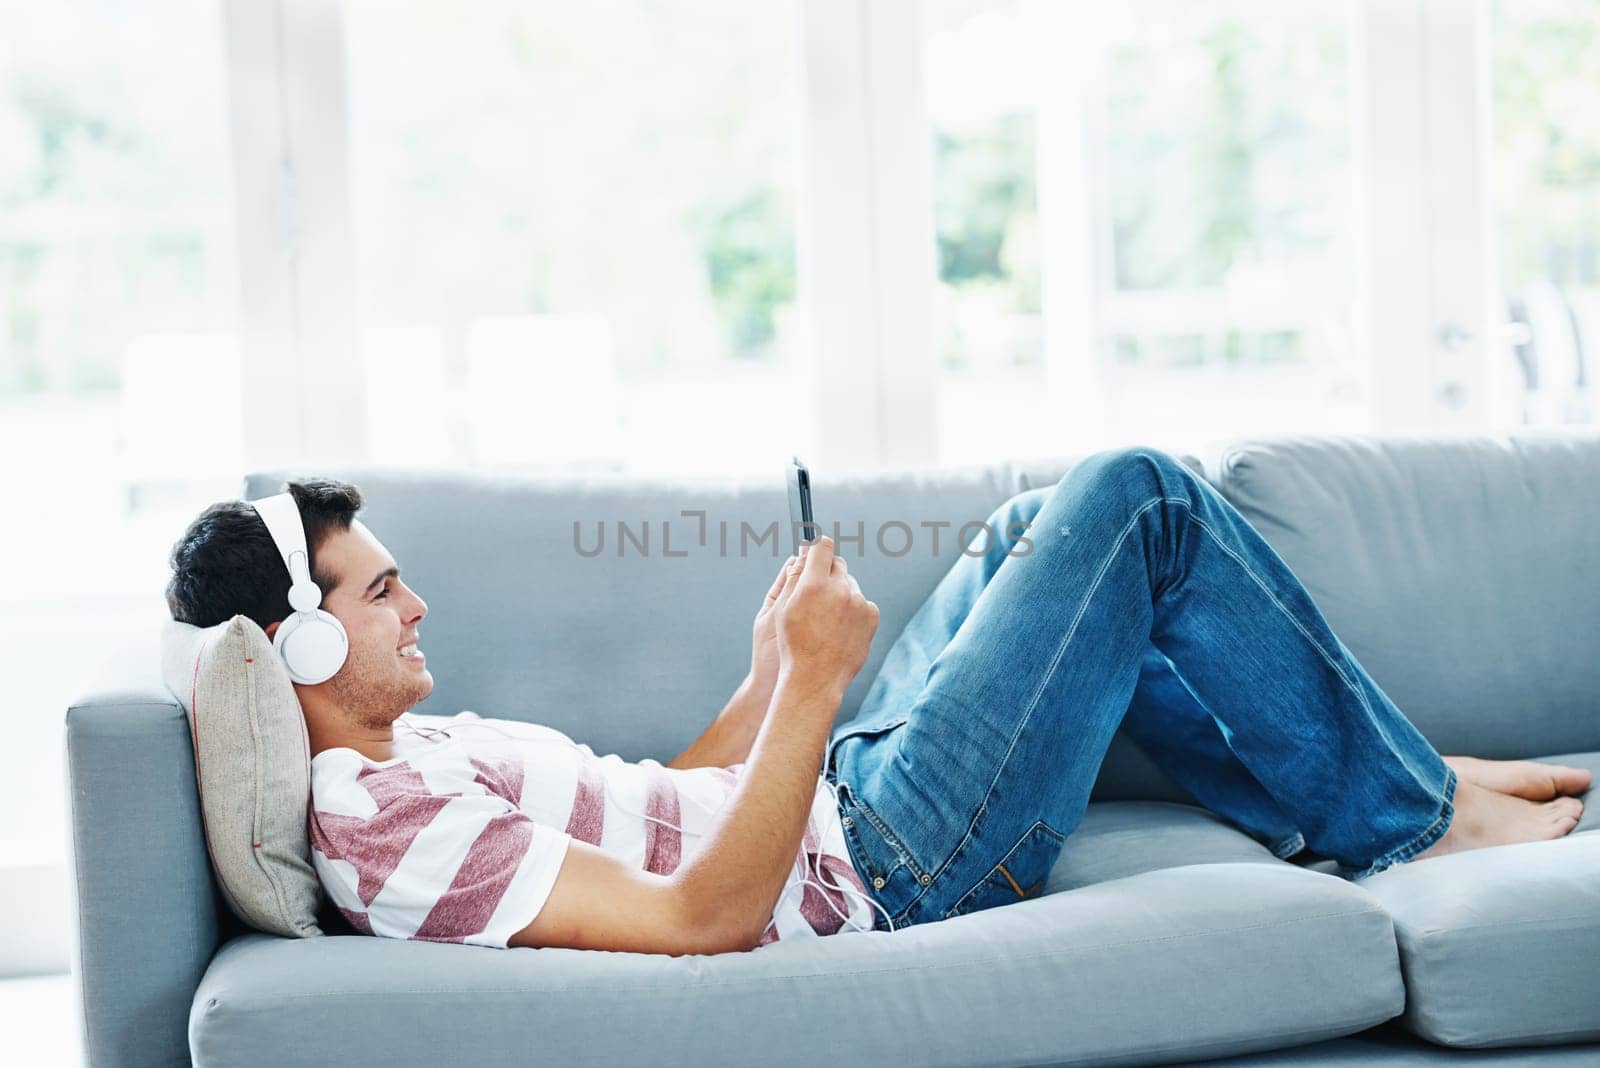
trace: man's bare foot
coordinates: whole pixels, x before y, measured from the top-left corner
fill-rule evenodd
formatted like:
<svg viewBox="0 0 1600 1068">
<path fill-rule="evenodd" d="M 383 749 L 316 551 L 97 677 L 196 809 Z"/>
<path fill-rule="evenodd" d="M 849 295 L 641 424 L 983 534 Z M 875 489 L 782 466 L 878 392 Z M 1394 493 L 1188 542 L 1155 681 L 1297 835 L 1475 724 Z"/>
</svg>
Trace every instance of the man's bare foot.
<svg viewBox="0 0 1600 1068">
<path fill-rule="evenodd" d="M 1459 776 L 1487 789 L 1535 801 L 1546 801 L 1563 794 L 1574 795 L 1588 790 L 1593 782 L 1590 771 L 1574 767 L 1521 760 L 1504 761 L 1483 759 L 1467 756 L 1446 756 L 1442 758 Z"/>
<path fill-rule="evenodd" d="M 1577 798 L 1564 796 L 1539 803 L 1478 785 L 1458 773 L 1452 821 L 1444 836 L 1412 860 L 1417 860 L 1479 848 L 1559 838 L 1571 832 L 1581 817 L 1583 805 Z"/>
</svg>

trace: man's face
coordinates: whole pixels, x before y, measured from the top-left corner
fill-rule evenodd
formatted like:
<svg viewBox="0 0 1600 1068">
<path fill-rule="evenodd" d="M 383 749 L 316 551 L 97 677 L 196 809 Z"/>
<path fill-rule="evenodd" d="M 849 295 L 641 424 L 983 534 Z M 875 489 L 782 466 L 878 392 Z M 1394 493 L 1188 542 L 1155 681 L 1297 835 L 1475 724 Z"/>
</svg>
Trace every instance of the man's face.
<svg viewBox="0 0 1600 1068">
<path fill-rule="evenodd" d="M 339 619 L 348 635 L 349 650 L 346 662 L 333 677 L 322 684 L 355 727 L 383 728 L 430 694 L 434 683 L 417 644 L 418 625 L 427 612 L 427 604 L 400 580 L 394 559 L 365 525 L 354 519 L 350 529 L 331 534 L 317 552 L 318 570 L 337 577 L 336 585 L 319 606 Z"/>
</svg>

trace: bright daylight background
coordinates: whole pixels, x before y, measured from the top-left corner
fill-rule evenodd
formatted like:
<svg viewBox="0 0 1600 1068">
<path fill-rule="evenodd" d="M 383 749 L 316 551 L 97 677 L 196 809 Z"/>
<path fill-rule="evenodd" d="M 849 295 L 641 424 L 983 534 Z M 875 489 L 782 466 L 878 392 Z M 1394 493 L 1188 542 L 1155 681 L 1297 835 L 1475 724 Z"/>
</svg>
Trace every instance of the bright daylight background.
<svg viewBox="0 0 1600 1068">
<path fill-rule="evenodd" d="M 0 0 L 0 449 L 6 473 L 0 623 L 8 739 L 0 751 L 0 975 L 59 972 L 68 966 L 62 718 L 69 701 L 111 677 L 107 662 L 152 655 L 168 549 L 188 519 L 256 466 L 357 462 L 536 470 L 557 466 L 776 478 L 791 452 L 818 471 L 1063 455 L 1137 441 L 1181 450 L 1215 437 L 1291 431 L 1479 431 L 1595 423 L 1600 332 L 1600 0 L 1156 0 L 1094 5 L 1021 0 L 609 0 L 581 5 L 502 0 Z M 0 991 L 0 1014 L 38 1019 L 36 1002 Z"/>
</svg>

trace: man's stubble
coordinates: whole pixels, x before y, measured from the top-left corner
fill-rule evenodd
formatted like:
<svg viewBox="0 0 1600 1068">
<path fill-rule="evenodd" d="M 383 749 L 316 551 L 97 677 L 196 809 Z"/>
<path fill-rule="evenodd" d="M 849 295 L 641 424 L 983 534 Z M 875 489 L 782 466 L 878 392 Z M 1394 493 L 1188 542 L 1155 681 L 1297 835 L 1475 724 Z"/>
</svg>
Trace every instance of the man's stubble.
<svg viewBox="0 0 1600 1068">
<path fill-rule="evenodd" d="M 353 725 L 365 729 L 381 729 L 389 726 L 400 716 L 428 696 L 433 688 L 431 676 L 425 670 L 419 671 L 398 663 L 394 652 L 359 655 L 352 651 L 352 658 L 329 682 L 332 694 Z"/>
</svg>

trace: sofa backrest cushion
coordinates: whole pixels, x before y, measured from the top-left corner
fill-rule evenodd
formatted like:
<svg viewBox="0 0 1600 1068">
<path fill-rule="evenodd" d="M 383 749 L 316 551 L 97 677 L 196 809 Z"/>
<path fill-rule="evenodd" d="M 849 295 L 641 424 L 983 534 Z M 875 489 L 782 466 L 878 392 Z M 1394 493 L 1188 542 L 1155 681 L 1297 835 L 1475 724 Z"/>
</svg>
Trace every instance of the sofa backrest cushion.
<svg viewBox="0 0 1600 1068">
<path fill-rule="evenodd" d="M 292 938 L 321 935 L 316 916 L 322 893 L 308 853 L 309 743 L 303 715 L 287 671 L 260 626 L 240 614 L 226 622 L 204 629 L 168 620 L 162 635 L 162 678 L 188 714 L 200 793 L 202 822 L 213 867 L 224 900 L 241 920 L 263 931 Z"/>
<path fill-rule="evenodd" d="M 1503 437 L 1290 437 L 1232 442 L 1202 456 L 1209 477 L 1302 579 L 1337 635 L 1399 707 L 1440 750 L 1502 759 L 1600 749 L 1600 453 L 1600 434 L 1531 432 Z"/>
</svg>

